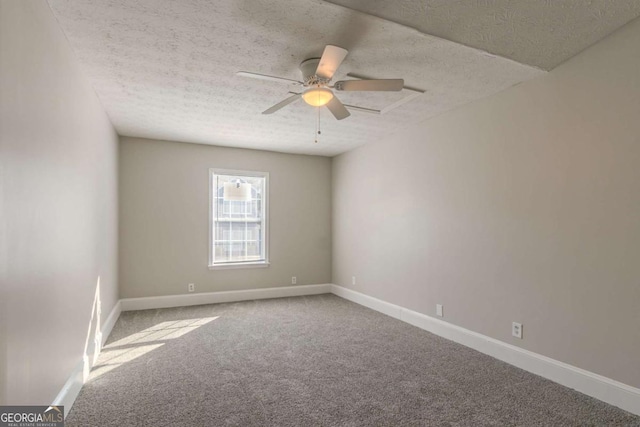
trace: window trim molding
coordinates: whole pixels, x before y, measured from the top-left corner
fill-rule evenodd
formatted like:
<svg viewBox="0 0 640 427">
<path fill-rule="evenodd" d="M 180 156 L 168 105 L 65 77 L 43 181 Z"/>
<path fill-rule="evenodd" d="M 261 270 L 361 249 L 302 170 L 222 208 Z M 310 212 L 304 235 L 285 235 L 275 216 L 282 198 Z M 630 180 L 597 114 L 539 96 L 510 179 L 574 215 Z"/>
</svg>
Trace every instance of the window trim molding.
<svg viewBox="0 0 640 427">
<path fill-rule="evenodd" d="M 214 168 L 209 168 L 209 246 L 209 253 L 208 266 L 209 270 L 230 269 L 270 267 L 269 256 L 269 173 L 267 172 Z M 264 261 L 254 261 L 214 264 L 214 252 L 213 248 L 214 242 L 214 193 L 214 185 L 213 180 L 215 175 L 232 175 L 258 177 L 265 179 L 264 191 L 262 201 L 263 214 L 264 246 Z"/>
</svg>

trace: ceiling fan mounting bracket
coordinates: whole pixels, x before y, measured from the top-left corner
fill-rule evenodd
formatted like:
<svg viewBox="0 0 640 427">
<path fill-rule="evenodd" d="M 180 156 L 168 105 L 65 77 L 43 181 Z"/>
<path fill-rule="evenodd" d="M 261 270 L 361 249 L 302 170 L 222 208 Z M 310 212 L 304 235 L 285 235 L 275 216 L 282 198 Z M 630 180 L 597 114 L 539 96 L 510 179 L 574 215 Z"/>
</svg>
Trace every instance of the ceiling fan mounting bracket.
<svg viewBox="0 0 640 427">
<path fill-rule="evenodd" d="M 305 86 L 319 85 L 327 85 L 331 79 L 325 79 L 317 76 L 316 71 L 320 62 L 320 58 L 310 58 L 303 61 L 299 66 L 301 72 L 303 77 L 303 81 Z"/>
</svg>

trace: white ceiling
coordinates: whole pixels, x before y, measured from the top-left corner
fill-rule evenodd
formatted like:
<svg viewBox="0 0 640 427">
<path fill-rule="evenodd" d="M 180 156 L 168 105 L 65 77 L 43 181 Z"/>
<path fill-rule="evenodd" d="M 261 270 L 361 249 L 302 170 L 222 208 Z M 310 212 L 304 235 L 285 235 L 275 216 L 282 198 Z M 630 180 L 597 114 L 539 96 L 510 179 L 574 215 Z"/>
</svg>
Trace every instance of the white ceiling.
<svg viewBox="0 0 640 427">
<path fill-rule="evenodd" d="M 465 20 L 459 41 L 477 49 L 422 33 L 429 25 L 417 30 L 405 26 L 420 21 L 417 14 L 404 23 L 382 2 L 340 1 L 346 5 L 400 21 L 403 25 L 338 5 L 317 0 L 274 1 L 238 0 L 47 0 L 120 135 L 307 154 L 333 156 L 456 107 L 493 94 L 518 83 L 545 73 L 541 69 L 483 52 L 488 50 L 544 67 L 571 56 L 587 46 L 573 42 L 558 50 L 551 45 L 564 43 L 567 23 L 578 20 L 582 29 L 593 13 L 599 14 L 597 37 L 607 34 L 638 14 L 638 2 L 614 1 L 591 1 L 599 6 L 588 13 L 573 7 L 571 14 L 564 9 L 586 1 L 444 1 L 402 1 L 403 5 L 434 5 L 443 17 L 432 22 L 459 22 L 450 16 L 466 11 Z M 351 51 L 333 80 L 344 78 L 348 72 L 379 78 L 405 78 L 405 85 L 426 91 L 423 95 L 381 116 L 354 111 L 346 120 L 336 121 L 325 108 L 321 108 L 321 138 L 314 144 L 317 111 L 301 101 L 268 116 L 259 113 L 288 96 L 289 85 L 237 77 L 234 72 L 242 70 L 299 79 L 298 65 L 303 59 L 320 56 L 325 44 L 335 44 Z M 339 93 L 343 103 L 380 109 L 408 95 L 404 93 Z M 537 29 L 545 15 L 563 30 L 556 39 Z M 543 3 L 547 14 L 528 23 L 528 3 Z M 502 26 L 488 17 L 492 6 L 510 18 Z M 536 37 L 542 38 L 546 46 L 525 57 L 503 52 L 535 51 Z M 483 5 L 482 26 L 470 25 L 478 5 Z M 610 20 L 600 7 L 604 2 L 617 11 Z M 506 38 L 522 37 L 519 43 L 505 42 Z M 564 11 L 560 20 L 553 11 Z M 513 2 L 513 15 L 506 7 Z"/>
</svg>

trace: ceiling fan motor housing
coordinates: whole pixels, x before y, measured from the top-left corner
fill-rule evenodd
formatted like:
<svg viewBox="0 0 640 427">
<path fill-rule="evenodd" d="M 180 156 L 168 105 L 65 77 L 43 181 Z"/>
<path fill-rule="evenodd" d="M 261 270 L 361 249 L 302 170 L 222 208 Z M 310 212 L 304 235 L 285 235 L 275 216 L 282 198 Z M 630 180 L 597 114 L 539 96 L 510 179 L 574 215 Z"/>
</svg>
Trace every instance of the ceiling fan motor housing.
<svg viewBox="0 0 640 427">
<path fill-rule="evenodd" d="M 315 75 L 317 69 L 320 62 L 320 58 L 310 58 L 302 62 L 299 66 L 303 79 L 305 86 L 314 85 L 322 85 L 330 83 L 328 79 L 323 79 Z"/>
</svg>

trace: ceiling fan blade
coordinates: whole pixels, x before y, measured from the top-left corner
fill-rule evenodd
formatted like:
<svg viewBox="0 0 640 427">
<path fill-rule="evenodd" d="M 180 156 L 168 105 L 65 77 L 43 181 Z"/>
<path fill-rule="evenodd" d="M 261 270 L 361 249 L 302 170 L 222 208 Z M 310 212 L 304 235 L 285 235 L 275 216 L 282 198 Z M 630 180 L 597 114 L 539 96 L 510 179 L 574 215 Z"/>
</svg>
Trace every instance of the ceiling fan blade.
<svg viewBox="0 0 640 427">
<path fill-rule="evenodd" d="M 286 78 L 279 77 L 249 72 L 244 71 L 240 71 L 235 74 L 239 76 L 253 78 L 263 80 L 289 83 L 304 84 L 299 81 Z"/>
<path fill-rule="evenodd" d="M 315 73 L 318 77 L 329 80 L 331 79 L 348 53 L 346 49 L 331 45 L 326 45 Z"/>
<path fill-rule="evenodd" d="M 404 79 L 380 79 L 378 80 L 353 80 L 339 81 L 335 83 L 334 88 L 339 91 L 399 91 L 403 89 L 404 85 Z"/>
<path fill-rule="evenodd" d="M 351 115 L 350 113 L 338 98 L 335 95 L 326 105 L 331 112 L 337 120 L 341 120 Z"/>
<path fill-rule="evenodd" d="M 296 94 L 289 97 L 278 103 L 266 110 L 261 113 L 263 114 L 271 114 L 292 103 L 296 101 L 302 97 L 298 94 Z"/>
</svg>

